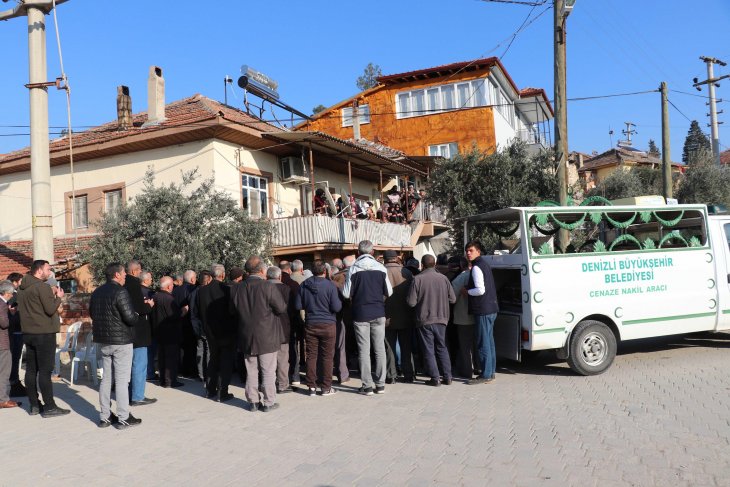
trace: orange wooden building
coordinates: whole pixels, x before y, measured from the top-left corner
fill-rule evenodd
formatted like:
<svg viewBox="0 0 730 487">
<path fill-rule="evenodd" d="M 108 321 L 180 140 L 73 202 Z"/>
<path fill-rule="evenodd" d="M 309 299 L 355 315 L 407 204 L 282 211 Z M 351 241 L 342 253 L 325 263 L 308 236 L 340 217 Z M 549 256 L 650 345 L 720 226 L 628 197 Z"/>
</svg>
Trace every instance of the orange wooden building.
<svg viewBox="0 0 730 487">
<path fill-rule="evenodd" d="M 313 120 L 296 126 L 296 130 L 324 132 L 343 139 L 355 138 L 354 109 L 358 114 L 360 137 L 387 145 L 411 156 L 435 156 L 452 157 L 456 152 L 469 151 L 473 145 L 484 151 L 491 152 L 515 138 L 520 138 L 535 148 L 550 146 L 550 121 L 553 117 L 553 111 L 545 91 L 537 88 L 518 89 L 498 58 L 492 57 L 379 77 L 376 86 L 338 103 L 315 115 Z"/>
</svg>

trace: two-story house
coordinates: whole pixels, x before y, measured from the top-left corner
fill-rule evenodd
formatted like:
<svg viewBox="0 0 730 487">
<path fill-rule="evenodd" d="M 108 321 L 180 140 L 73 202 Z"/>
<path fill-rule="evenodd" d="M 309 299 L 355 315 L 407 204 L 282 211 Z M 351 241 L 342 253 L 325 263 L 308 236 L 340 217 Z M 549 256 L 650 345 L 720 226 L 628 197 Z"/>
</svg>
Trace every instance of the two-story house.
<svg viewBox="0 0 730 487">
<path fill-rule="evenodd" d="M 106 212 L 129 201 L 143 190 L 144 174 L 151 168 L 157 185 L 181 181 L 181 173 L 196 169 L 202 178 L 213 178 L 216 187 L 228 193 L 254 218 L 271 218 L 276 228 L 274 256 L 306 259 L 339 257 L 351 253 L 361 239 L 371 239 L 379 250 L 394 249 L 410 252 L 424 235 L 424 224 L 412 225 L 313 215 L 312 196 L 316 188 L 323 188 L 334 198 L 351 194 L 361 200 L 378 202 L 385 183 L 399 176 L 426 177 L 426 166 L 402 153 L 379 144 L 341 139 L 327 134 L 290 132 L 270 124 L 258 117 L 199 95 L 165 104 L 164 80 L 161 68 L 151 67 L 148 80 L 148 111 L 132 114 L 132 101 L 128 88 L 119 86 L 117 96 L 117 120 L 73 134 L 73 169 L 70 163 L 68 137 L 61 137 L 50 142 L 51 179 L 55 260 L 73 262 L 77 251 L 94 233 L 94 222 Z M 0 201 L 6 209 L 0 222 L 0 278 L 13 271 L 26 272 L 31 262 L 30 148 L 0 155 Z M 80 270 L 69 273 L 82 290 L 90 285 L 88 274 Z"/>
<path fill-rule="evenodd" d="M 553 117 L 553 109 L 544 90 L 536 88 L 518 88 L 497 57 L 485 58 L 378 77 L 376 86 L 338 103 L 315 115 L 312 120 L 298 125 L 297 130 L 322 132 L 344 139 L 353 138 L 357 124 L 362 138 L 378 142 L 413 156 L 436 156 L 449 157 L 458 152 L 467 151 L 474 146 L 483 151 L 494 152 L 498 146 L 505 146 L 511 139 L 520 138 L 536 149 L 550 146 L 550 121 Z M 357 120 L 352 116 L 355 109 L 358 115 Z"/>
</svg>

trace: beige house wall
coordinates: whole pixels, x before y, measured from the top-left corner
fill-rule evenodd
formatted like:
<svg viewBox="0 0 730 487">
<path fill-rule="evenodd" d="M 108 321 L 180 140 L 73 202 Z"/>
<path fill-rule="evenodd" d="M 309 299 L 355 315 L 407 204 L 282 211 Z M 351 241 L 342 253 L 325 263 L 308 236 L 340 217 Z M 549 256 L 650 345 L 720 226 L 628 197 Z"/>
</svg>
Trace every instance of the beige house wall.
<svg viewBox="0 0 730 487">
<path fill-rule="evenodd" d="M 213 170 L 213 148 L 212 141 L 206 140 L 146 151 L 142 151 L 102 158 L 76 163 L 74 169 L 74 184 L 77 194 L 83 194 L 86 189 L 122 185 L 127 201 L 140 193 L 144 186 L 143 182 L 146 171 L 151 166 L 155 173 L 155 184 L 180 183 L 182 172 L 198 168 L 200 175 L 204 177 L 211 175 Z M 0 176 L 0 202 L 6 209 L 0 223 L 0 240 L 20 240 L 32 238 L 30 186 L 30 172 L 26 171 Z M 67 207 L 63 195 L 72 190 L 70 169 L 68 165 L 51 167 L 51 175 L 53 231 L 54 237 L 67 235 L 66 229 Z M 93 222 L 100 215 L 91 213 L 92 205 L 89 205 L 89 223 Z"/>
</svg>

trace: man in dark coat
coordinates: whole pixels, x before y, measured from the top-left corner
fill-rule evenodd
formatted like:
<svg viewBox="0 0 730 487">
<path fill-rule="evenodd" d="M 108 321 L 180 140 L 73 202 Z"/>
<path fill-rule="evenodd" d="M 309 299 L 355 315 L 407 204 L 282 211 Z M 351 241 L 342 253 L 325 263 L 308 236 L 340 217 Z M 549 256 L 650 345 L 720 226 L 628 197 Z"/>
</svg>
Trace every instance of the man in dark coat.
<svg viewBox="0 0 730 487">
<path fill-rule="evenodd" d="M 290 314 L 290 335 L 288 340 L 289 346 L 289 381 L 290 385 L 300 385 L 300 370 L 303 365 L 304 355 L 304 324 L 300 312 L 296 310 Z M 278 265 L 282 272 L 280 281 L 290 289 L 290 296 L 296 296 L 299 292 L 300 283 L 291 278 L 291 263 L 283 259 Z"/>
<path fill-rule="evenodd" d="M 231 310 L 236 319 L 239 332 L 240 348 L 244 355 L 247 374 L 245 389 L 251 412 L 259 409 L 264 412 L 277 408 L 275 382 L 276 378 L 277 354 L 282 344 L 281 329 L 276 315 L 287 312 L 287 303 L 272 282 L 266 281 L 266 265 L 260 256 L 253 255 L 246 261 L 245 270 L 249 277 L 234 287 L 231 293 Z M 259 394 L 259 372 L 264 377 L 261 385 L 263 400 Z"/>
<path fill-rule="evenodd" d="M 207 340 L 210 353 L 210 359 L 208 365 L 207 397 L 222 403 L 233 398 L 228 389 L 231 380 L 235 350 L 236 327 L 229 310 L 230 302 L 230 287 L 224 283 L 225 279 L 225 268 L 221 265 L 213 265 L 212 270 L 213 280 L 208 284 L 200 288 L 197 292 L 197 304 L 198 312 L 203 328 L 203 332 Z"/>
<path fill-rule="evenodd" d="M 141 419 L 136 418 L 128 411 L 129 401 L 128 389 L 131 372 L 135 327 L 140 319 L 132 304 L 129 293 L 124 287 L 126 276 L 125 267 L 117 262 L 107 265 L 105 272 L 107 282 L 92 293 L 89 304 L 89 308 L 93 329 L 93 339 L 100 347 L 104 372 L 99 390 L 100 408 L 100 416 L 99 427 L 107 427 L 113 424 L 118 430 L 141 424 Z M 114 381 L 117 407 L 116 418 L 111 412 L 111 393 L 112 381 Z"/>
<path fill-rule="evenodd" d="M 135 326 L 133 347 L 132 368 L 130 386 L 130 406 L 136 406 L 154 403 L 157 399 L 145 397 L 145 388 L 147 375 L 148 357 L 148 352 L 147 348 L 151 345 L 152 335 L 150 316 L 152 309 L 142 290 L 142 285 L 139 277 L 142 272 L 140 261 L 132 260 L 127 264 L 127 274 L 124 286 L 128 292 L 134 309 L 140 317 Z"/>
<path fill-rule="evenodd" d="M 177 380 L 179 357 L 179 347 L 182 337 L 182 329 L 181 310 L 177 305 L 171 293 L 173 288 L 173 281 L 171 277 L 165 276 L 160 279 L 159 291 L 153 296 L 154 306 L 152 314 L 153 328 L 158 344 L 158 365 L 160 373 L 160 386 L 165 387 L 179 387 L 184 385 Z"/>
<path fill-rule="evenodd" d="M 414 367 L 412 350 L 413 330 L 413 320 L 412 311 L 408 307 L 406 301 L 413 277 L 411 271 L 401 265 L 396 250 L 386 250 L 384 256 L 388 279 L 393 289 L 393 294 L 385 300 L 386 328 L 385 334 L 386 340 L 389 345 L 386 350 L 387 356 L 387 366 L 386 383 L 393 383 L 397 376 L 397 366 L 395 354 L 396 344 L 399 343 L 400 349 L 401 368 L 405 382 L 412 383 L 414 379 Z"/>
<path fill-rule="evenodd" d="M 291 326 L 292 316 L 299 313 L 295 305 L 295 299 L 296 295 L 292 295 L 290 287 L 282 282 L 283 273 L 279 267 L 272 266 L 267 269 L 266 275 L 268 280 L 274 283 L 276 288 L 288 304 L 288 311 L 277 316 L 281 327 L 282 339 L 281 347 L 277 354 L 277 378 L 276 382 L 277 390 L 277 394 L 292 392 L 289 379 L 289 342 L 291 334 Z M 289 281 L 295 285 L 294 281 Z"/>
<path fill-rule="evenodd" d="M 441 385 L 439 368 L 443 373 L 443 384 L 448 385 L 452 383 L 451 364 L 446 344 L 446 329 L 450 315 L 450 305 L 457 300 L 449 279 L 435 270 L 436 260 L 433 255 L 427 254 L 422 257 L 423 270 L 414 278 L 409 291 L 407 301 L 408 305 L 416 308 L 416 330 L 421 346 L 426 372 L 431 378 L 426 385 L 437 386 Z"/>
<path fill-rule="evenodd" d="M 12 298 L 14 291 L 13 284 L 9 281 L 5 280 L 0 282 L 0 409 L 19 407 L 20 403 L 11 400 L 9 395 L 10 385 L 9 380 L 12 367 L 12 362 L 10 346 L 10 341 L 8 332 L 10 327 L 10 311 L 7 303 Z"/>
<path fill-rule="evenodd" d="M 207 286 L 213 280 L 212 273 L 206 270 L 202 270 L 198 276 L 198 286 L 193 291 L 190 296 L 189 313 L 193 330 L 196 340 L 196 356 L 197 376 L 203 378 L 206 391 L 209 379 L 208 368 L 210 359 L 210 355 L 208 342 L 201 318 L 201 313 L 199 308 L 198 295 L 201 288 Z"/>
<path fill-rule="evenodd" d="M 54 367 L 56 344 L 56 335 L 61 327 L 57 312 L 65 292 L 59 287 L 52 288 L 44 282 L 51 276 L 51 268 L 49 262 L 42 260 L 37 260 L 32 263 L 30 272 L 23 277 L 18 294 L 18 309 L 26 352 L 26 365 L 25 384 L 30 404 L 30 415 L 41 414 L 44 418 L 69 414 L 70 410 L 58 407 L 54 401 L 51 376 Z M 44 402 L 42 408 L 38 396 L 39 388 Z"/>
<path fill-rule="evenodd" d="M 181 323 L 182 335 L 180 345 L 182 352 L 182 376 L 202 380 L 198 375 L 196 362 L 197 352 L 197 340 L 193 329 L 191 317 L 189 312 L 190 298 L 195 288 L 197 280 L 197 275 L 195 271 L 191 270 L 186 270 L 183 275 L 184 282 L 179 286 L 174 287 L 172 294 L 175 300 L 177 307 L 181 309 L 182 313 Z"/>
</svg>

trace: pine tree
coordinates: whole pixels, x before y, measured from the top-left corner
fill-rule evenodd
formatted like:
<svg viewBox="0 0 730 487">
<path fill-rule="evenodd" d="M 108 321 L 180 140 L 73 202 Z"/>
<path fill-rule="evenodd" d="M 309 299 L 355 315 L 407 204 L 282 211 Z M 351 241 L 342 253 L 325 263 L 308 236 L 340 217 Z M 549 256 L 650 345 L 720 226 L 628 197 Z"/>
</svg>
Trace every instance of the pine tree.
<svg viewBox="0 0 730 487">
<path fill-rule="evenodd" d="M 648 154 L 649 154 L 658 158 L 662 155 L 661 154 L 660 151 L 655 142 L 653 139 L 649 139 L 648 146 Z"/>
<path fill-rule="evenodd" d="M 319 104 L 312 109 L 312 113 L 316 115 L 317 114 L 325 110 L 326 108 L 328 108 L 321 104 Z"/>
<path fill-rule="evenodd" d="M 363 75 L 357 78 L 356 83 L 357 87 L 362 91 L 369 89 L 377 85 L 377 81 L 376 78 L 382 75 L 381 68 L 377 65 L 371 62 L 366 66 L 364 70 Z"/>
<path fill-rule="evenodd" d="M 691 121 L 689 130 L 684 144 L 682 158 L 683 163 L 688 164 L 693 164 L 696 160 L 699 153 L 704 150 L 711 150 L 711 145 L 708 137 L 704 133 L 700 127 L 699 123 L 695 120 Z"/>
</svg>

